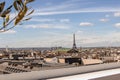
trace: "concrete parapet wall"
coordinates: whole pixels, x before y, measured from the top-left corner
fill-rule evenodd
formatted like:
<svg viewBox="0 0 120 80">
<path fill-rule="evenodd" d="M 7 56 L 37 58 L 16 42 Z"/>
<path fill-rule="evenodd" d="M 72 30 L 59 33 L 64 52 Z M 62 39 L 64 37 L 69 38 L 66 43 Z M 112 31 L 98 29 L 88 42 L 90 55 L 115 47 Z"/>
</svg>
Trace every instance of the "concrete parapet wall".
<svg viewBox="0 0 120 80">
<path fill-rule="evenodd" d="M 116 68 L 120 68 L 120 62 L 116 63 L 112 63 L 100 64 L 94 65 L 84 66 L 69 68 L 55 69 L 50 70 L 36 71 L 29 72 L 23 73 L 17 73 L 13 74 L 15 73 L 12 74 L 0 75 L 0 79 L 3 80 L 37 80 L 50 78 L 57 77 L 65 76 L 79 74 L 85 73 L 98 71 L 103 70 L 112 69 Z"/>
</svg>

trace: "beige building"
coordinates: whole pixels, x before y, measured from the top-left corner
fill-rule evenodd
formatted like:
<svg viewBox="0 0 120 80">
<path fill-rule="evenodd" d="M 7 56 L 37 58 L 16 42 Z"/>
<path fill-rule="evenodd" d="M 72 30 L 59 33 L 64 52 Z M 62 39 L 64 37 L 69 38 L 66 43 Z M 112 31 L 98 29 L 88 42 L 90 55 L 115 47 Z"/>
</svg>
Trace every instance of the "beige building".
<svg viewBox="0 0 120 80">
<path fill-rule="evenodd" d="M 102 62 L 104 61 L 97 59 L 83 59 L 82 57 L 82 64 L 85 65 L 98 64 L 104 63 Z"/>
</svg>

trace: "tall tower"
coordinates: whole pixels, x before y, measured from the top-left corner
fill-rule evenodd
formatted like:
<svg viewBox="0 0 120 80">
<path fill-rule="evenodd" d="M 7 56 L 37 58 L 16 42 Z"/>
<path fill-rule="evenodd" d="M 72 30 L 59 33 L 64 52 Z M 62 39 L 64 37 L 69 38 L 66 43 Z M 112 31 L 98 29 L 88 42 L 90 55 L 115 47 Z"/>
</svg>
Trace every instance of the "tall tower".
<svg viewBox="0 0 120 80">
<path fill-rule="evenodd" d="M 73 34 L 73 45 L 72 50 L 71 48 L 68 52 L 67 50 L 67 53 L 78 53 L 79 51 L 77 49 L 75 39 L 75 34 Z"/>
<path fill-rule="evenodd" d="M 75 39 L 75 34 L 73 34 L 73 49 L 77 49 Z"/>
</svg>

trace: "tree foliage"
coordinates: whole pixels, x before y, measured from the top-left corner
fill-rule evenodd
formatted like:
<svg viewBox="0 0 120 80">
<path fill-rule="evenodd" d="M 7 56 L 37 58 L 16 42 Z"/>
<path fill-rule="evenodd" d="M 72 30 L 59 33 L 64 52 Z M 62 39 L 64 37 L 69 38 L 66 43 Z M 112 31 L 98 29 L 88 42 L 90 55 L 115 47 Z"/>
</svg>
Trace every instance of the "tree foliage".
<svg viewBox="0 0 120 80">
<path fill-rule="evenodd" d="M 0 27 L 0 32 L 4 32 L 9 30 L 13 28 L 17 25 L 21 24 L 23 21 L 27 21 L 31 19 L 32 18 L 27 16 L 31 15 L 34 11 L 34 9 L 30 10 L 32 9 L 27 5 L 30 3 L 36 0 L 14 0 L 13 3 L 14 4 L 12 4 L 8 7 L 5 9 L 6 2 L 4 1 L 5 2 L 0 2 L 0 19 L 2 19 L 2 23 Z M 12 12 L 13 8 L 15 12 L 14 13 Z M 13 13 L 14 15 L 15 16 L 12 15 Z M 9 17 L 12 16 L 12 18 Z M 27 17 L 29 18 L 26 18 Z"/>
</svg>

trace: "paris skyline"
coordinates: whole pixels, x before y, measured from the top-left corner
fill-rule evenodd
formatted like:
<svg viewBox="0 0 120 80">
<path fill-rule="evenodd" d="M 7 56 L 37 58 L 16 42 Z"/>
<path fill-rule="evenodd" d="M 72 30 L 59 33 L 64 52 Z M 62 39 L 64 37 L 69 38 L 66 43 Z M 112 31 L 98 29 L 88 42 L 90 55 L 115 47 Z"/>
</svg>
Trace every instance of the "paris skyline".
<svg viewBox="0 0 120 80">
<path fill-rule="evenodd" d="M 10 47 L 46 47 L 59 46 L 68 47 L 72 46 L 72 34 L 75 33 L 76 35 L 76 42 L 78 47 L 83 46 L 120 46 L 120 37 L 119 39 L 120 33 L 120 1 L 118 0 L 36 0 L 35 2 L 31 4 L 35 10 L 30 21 L 26 22 L 22 25 L 18 26 L 13 29 L 9 31 L 4 33 L 0 33 L 0 47 L 4 47 L 7 45 Z M 11 4 L 12 0 L 9 1 L 7 0 L 7 4 Z M 4 0 L 0 0 L 0 1 L 4 1 Z M 13 14 L 14 16 L 14 11 Z"/>
</svg>

